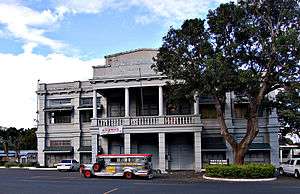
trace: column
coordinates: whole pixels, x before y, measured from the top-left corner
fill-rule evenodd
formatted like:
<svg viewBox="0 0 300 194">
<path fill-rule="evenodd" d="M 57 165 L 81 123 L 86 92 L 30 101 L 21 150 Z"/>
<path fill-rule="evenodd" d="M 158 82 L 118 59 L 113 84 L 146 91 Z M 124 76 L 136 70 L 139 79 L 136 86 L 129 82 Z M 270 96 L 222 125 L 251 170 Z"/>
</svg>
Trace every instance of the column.
<svg viewBox="0 0 300 194">
<path fill-rule="evenodd" d="M 92 163 L 95 163 L 96 161 L 96 156 L 98 153 L 98 135 L 97 133 L 93 131 L 92 134 L 92 143 L 91 141 L 92 145 Z"/>
<path fill-rule="evenodd" d="M 126 154 L 130 154 L 131 152 L 131 145 L 130 134 L 126 133 L 128 134 L 124 134 L 124 153 Z"/>
<path fill-rule="evenodd" d="M 163 116 L 163 90 L 162 86 L 159 86 L 159 116 Z"/>
<path fill-rule="evenodd" d="M 233 115 L 232 114 L 232 99 L 233 93 L 231 92 L 227 92 L 226 95 L 225 111 L 225 120 L 226 124 L 230 131 L 230 127 L 231 129 L 233 125 L 232 119 Z"/>
<path fill-rule="evenodd" d="M 125 88 L 125 117 L 129 117 L 130 113 L 129 115 L 129 88 Z"/>
<path fill-rule="evenodd" d="M 78 150 L 80 147 L 80 133 L 75 137 L 73 139 L 74 155 L 74 159 L 79 162 L 80 162 L 80 152 L 79 154 Z"/>
<path fill-rule="evenodd" d="M 160 133 L 158 134 L 159 144 L 159 168 L 163 174 L 164 172 L 165 174 L 166 166 L 166 162 L 165 155 L 166 157 L 165 148 L 165 133 Z"/>
<path fill-rule="evenodd" d="M 269 141 L 271 149 L 270 152 L 270 156 L 271 164 L 272 164 L 277 167 L 279 167 L 279 146 L 278 133 L 280 128 L 280 124 L 278 120 L 277 112 L 276 108 L 273 108 L 270 115 L 269 116 L 269 123 L 267 127 L 269 135 Z"/>
<path fill-rule="evenodd" d="M 197 172 L 201 172 L 202 165 L 202 161 L 201 146 L 201 132 L 194 132 L 194 149 L 195 155 L 194 153 L 195 161 L 195 171 Z"/>
<path fill-rule="evenodd" d="M 97 117 L 97 91 L 95 88 L 93 91 L 93 119 L 96 119 Z"/>
<path fill-rule="evenodd" d="M 38 156 L 38 162 L 40 166 L 45 166 L 45 156 L 44 151 L 46 143 L 45 141 L 46 137 L 45 139 L 45 134 L 37 134 L 37 140 Z"/>
<path fill-rule="evenodd" d="M 198 92 L 195 92 L 194 97 L 194 115 L 199 115 L 199 99 Z"/>
</svg>

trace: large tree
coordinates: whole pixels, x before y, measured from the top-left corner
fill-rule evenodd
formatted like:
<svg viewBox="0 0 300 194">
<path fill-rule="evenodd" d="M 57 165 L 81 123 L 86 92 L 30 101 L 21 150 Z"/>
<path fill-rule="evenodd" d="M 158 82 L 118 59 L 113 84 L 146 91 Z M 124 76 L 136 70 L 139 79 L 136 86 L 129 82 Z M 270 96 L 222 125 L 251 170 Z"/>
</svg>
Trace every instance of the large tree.
<svg viewBox="0 0 300 194">
<path fill-rule="evenodd" d="M 279 88 L 284 87 L 287 83 L 299 81 L 300 37 L 299 0 L 275 0 L 271 1 L 261 0 L 249 0 L 241 1 L 237 4 L 232 3 L 222 4 L 216 9 L 209 11 L 206 24 L 204 20 L 198 19 L 186 20 L 179 29 L 171 28 L 164 38 L 153 68 L 173 80 L 170 84 L 177 91 L 184 92 L 190 96 L 197 92 L 201 95 L 209 95 L 213 97 L 221 134 L 230 145 L 234 153 L 234 163 L 243 164 L 245 154 L 253 140 L 259 132 L 258 123 L 258 111 L 267 94 Z M 247 124 L 244 137 L 239 142 L 229 131 L 225 121 L 225 112 L 224 107 L 227 93 L 232 91 L 248 98 L 248 105 Z"/>
</svg>

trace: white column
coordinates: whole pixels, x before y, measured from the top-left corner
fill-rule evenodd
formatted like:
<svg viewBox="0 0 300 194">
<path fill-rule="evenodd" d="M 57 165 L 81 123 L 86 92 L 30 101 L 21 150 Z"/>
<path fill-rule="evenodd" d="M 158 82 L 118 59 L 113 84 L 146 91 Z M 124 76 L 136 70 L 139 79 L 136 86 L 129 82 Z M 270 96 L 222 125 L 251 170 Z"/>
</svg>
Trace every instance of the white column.
<svg viewBox="0 0 300 194">
<path fill-rule="evenodd" d="M 126 133 L 128 134 L 124 134 L 124 153 L 126 154 L 130 154 L 131 152 L 131 145 L 130 134 Z"/>
<path fill-rule="evenodd" d="M 194 132 L 194 144 L 195 160 L 195 171 L 197 172 L 201 172 L 202 165 L 202 161 L 201 146 L 201 132 Z"/>
<path fill-rule="evenodd" d="M 46 139 L 44 134 L 37 134 L 37 139 L 38 155 L 38 162 L 40 166 L 45 166 L 45 155 L 44 151 L 46 143 L 45 140 Z"/>
<path fill-rule="evenodd" d="M 165 173 L 166 168 L 166 164 L 165 155 L 166 157 L 165 150 L 165 133 L 160 133 L 158 134 L 159 144 L 159 168 L 163 174 L 164 173 Z"/>
<path fill-rule="evenodd" d="M 284 162 L 283 161 L 283 151 L 284 150 L 280 149 L 280 163 Z"/>
<path fill-rule="evenodd" d="M 159 116 L 163 116 L 163 90 L 162 86 L 159 86 Z"/>
<path fill-rule="evenodd" d="M 74 159 L 79 162 L 80 162 L 80 152 L 79 154 L 78 150 L 80 147 L 80 134 L 77 135 L 79 136 L 74 137 L 73 140 L 74 154 Z"/>
<path fill-rule="evenodd" d="M 199 99 L 198 92 L 195 92 L 194 97 L 194 115 L 199 115 Z"/>
<path fill-rule="evenodd" d="M 92 163 L 95 163 L 96 161 L 96 156 L 98 153 L 98 134 L 96 133 L 92 133 L 92 143 L 91 141 L 92 145 Z"/>
<path fill-rule="evenodd" d="M 103 151 L 104 154 L 108 154 L 108 138 L 106 137 L 101 136 L 100 138 L 101 140 L 101 147 Z"/>
<path fill-rule="evenodd" d="M 125 88 L 125 117 L 129 117 L 130 113 L 129 115 L 129 99 L 130 101 L 129 96 L 129 88 Z"/>
<path fill-rule="evenodd" d="M 96 119 L 97 117 L 97 90 L 93 90 L 93 118 Z"/>
</svg>

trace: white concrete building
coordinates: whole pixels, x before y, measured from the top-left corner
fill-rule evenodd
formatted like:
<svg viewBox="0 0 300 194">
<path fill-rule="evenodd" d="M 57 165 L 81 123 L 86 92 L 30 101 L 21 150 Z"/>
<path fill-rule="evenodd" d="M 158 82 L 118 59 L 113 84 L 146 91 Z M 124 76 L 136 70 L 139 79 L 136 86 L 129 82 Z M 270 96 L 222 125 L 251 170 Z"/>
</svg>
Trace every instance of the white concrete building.
<svg viewBox="0 0 300 194">
<path fill-rule="evenodd" d="M 94 162 L 96 153 L 148 153 L 153 154 L 153 160 L 154 168 L 165 170 L 199 170 L 212 159 L 228 159 L 232 161 L 232 152 L 220 134 L 215 110 L 211 98 L 195 95 L 195 102 L 182 101 L 179 105 L 170 104 L 166 92 L 166 77 L 156 73 L 150 67 L 158 51 L 153 49 L 140 49 L 106 56 L 106 65 L 93 67 L 93 77 L 88 81 L 77 81 L 65 83 L 58 83 L 40 84 L 37 92 L 39 104 L 39 121 L 37 134 L 38 140 L 38 160 L 41 165 L 51 166 L 62 159 L 73 158 L 81 162 Z M 261 111 L 259 121 L 260 132 L 250 147 L 245 161 L 264 162 L 270 162 L 278 166 L 278 144 L 277 133 L 279 128 L 276 112 Z M 241 139 L 245 132 L 246 121 L 244 117 L 246 110 L 246 102 L 242 103 L 237 102 L 234 93 L 227 93 L 226 109 L 226 121 L 228 126 L 237 139 Z"/>
</svg>

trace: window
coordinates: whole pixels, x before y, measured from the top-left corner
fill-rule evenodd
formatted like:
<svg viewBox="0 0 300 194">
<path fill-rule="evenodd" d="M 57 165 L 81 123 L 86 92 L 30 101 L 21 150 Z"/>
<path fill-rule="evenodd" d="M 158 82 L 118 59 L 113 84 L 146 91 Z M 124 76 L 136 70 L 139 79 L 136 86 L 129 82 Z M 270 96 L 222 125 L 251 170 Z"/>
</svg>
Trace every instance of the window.
<svg viewBox="0 0 300 194">
<path fill-rule="evenodd" d="M 50 112 L 50 122 L 51 124 L 60 123 L 71 123 L 72 111 L 56 111 L 54 112 Z"/>
<path fill-rule="evenodd" d="M 81 110 L 80 113 L 80 119 L 82 123 L 85 122 L 91 122 L 91 118 L 93 117 L 93 110 Z"/>
<path fill-rule="evenodd" d="M 71 99 L 69 98 L 67 99 L 51 99 L 48 101 L 48 105 L 51 106 L 58 106 L 67 105 L 71 105 Z"/>
<path fill-rule="evenodd" d="M 169 104 L 167 110 L 167 114 L 170 115 L 187 115 L 191 114 L 191 106 L 189 102 L 183 102 L 175 105 Z"/>
<path fill-rule="evenodd" d="M 51 140 L 50 142 L 50 146 L 53 147 L 60 147 L 67 146 L 71 146 L 71 141 L 69 140 Z"/>
<path fill-rule="evenodd" d="M 154 116 L 158 115 L 158 98 L 155 98 L 157 97 L 150 94 L 144 94 L 143 97 L 143 102 L 142 104 L 141 96 L 137 96 L 137 115 L 140 116 Z"/>
<path fill-rule="evenodd" d="M 215 108 L 213 104 L 209 105 L 205 104 L 201 104 L 203 105 L 200 105 L 200 110 L 201 118 L 206 119 L 212 119 L 217 118 L 217 113 Z"/>
<path fill-rule="evenodd" d="M 80 101 L 80 106 L 92 106 L 93 104 L 93 97 L 87 97 L 85 98 L 81 98 Z M 97 105 L 100 105 L 100 97 L 97 97 Z"/>
<path fill-rule="evenodd" d="M 235 114 L 235 118 L 246 118 L 246 117 L 248 113 L 248 104 L 235 104 L 234 107 Z"/>
<path fill-rule="evenodd" d="M 293 165 L 295 160 L 291 160 L 290 163 L 290 165 Z"/>
<path fill-rule="evenodd" d="M 297 160 L 296 165 L 300 165 L 300 160 Z"/>
<path fill-rule="evenodd" d="M 124 117 L 125 113 L 125 107 L 123 98 L 115 97 L 110 97 L 112 98 L 108 98 L 108 115 L 111 117 Z"/>
</svg>

